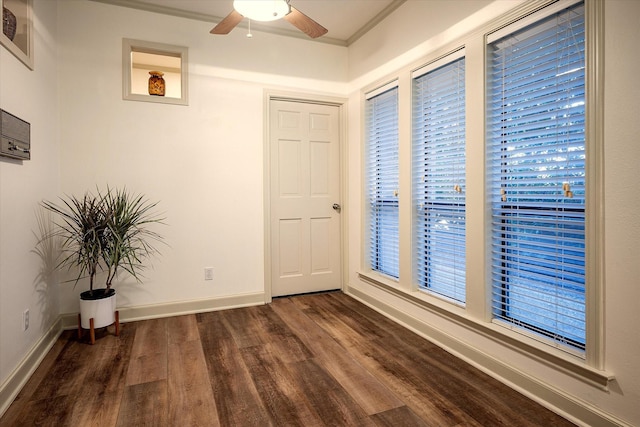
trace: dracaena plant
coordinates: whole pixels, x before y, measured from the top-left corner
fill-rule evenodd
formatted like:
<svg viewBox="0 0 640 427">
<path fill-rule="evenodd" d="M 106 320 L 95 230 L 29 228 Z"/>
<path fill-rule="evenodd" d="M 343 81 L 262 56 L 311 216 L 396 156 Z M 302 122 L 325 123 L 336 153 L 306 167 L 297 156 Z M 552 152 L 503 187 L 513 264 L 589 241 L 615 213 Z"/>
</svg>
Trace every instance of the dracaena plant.
<svg viewBox="0 0 640 427">
<path fill-rule="evenodd" d="M 81 278 L 88 277 L 91 292 L 93 292 L 94 278 L 102 266 L 103 251 L 106 244 L 106 234 L 108 227 L 108 216 L 101 198 L 86 192 L 83 197 L 69 196 L 61 199 L 60 204 L 47 201 L 41 202 L 44 208 L 58 215 L 52 235 L 61 238 L 61 258 L 56 268 L 78 271 L 75 280 L 76 285 Z"/>
<path fill-rule="evenodd" d="M 58 215 L 59 219 L 55 221 L 56 228 L 52 235 L 60 237 L 62 257 L 56 267 L 78 272 L 76 278 L 71 280 L 76 282 L 85 277 L 89 277 L 89 290 L 93 294 L 95 277 L 98 272 L 106 271 L 105 294 L 109 293 L 113 281 L 120 269 L 125 270 L 138 281 L 142 280 L 140 274 L 144 267 L 143 260 L 157 252 L 153 242 L 162 242 L 162 237 L 147 227 L 153 223 L 161 223 L 163 219 L 152 213 L 158 202 L 152 203 L 141 195 L 132 193 L 125 189 L 113 189 L 107 188 L 106 192 L 85 193 L 83 197 L 67 196 L 61 199 L 60 204 L 47 201 L 41 202 L 44 208 Z"/>
<path fill-rule="evenodd" d="M 106 286 L 107 291 L 111 288 L 113 280 L 121 268 L 139 281 L 141 272 L 145 266 L 142 260 L 158 252 L 153 243 L 162 242 L 162 236 L 147 227 L 153 223 L 161 223 L 162 219 L 154 211 L 158 202 L 151 202 L 142 195 L 132 193 L 124 189 L 107 189 L 102 199 L 108 214 L 106 242 L 102 252 L 104 265 L 107 271 Z"/>
</svg>

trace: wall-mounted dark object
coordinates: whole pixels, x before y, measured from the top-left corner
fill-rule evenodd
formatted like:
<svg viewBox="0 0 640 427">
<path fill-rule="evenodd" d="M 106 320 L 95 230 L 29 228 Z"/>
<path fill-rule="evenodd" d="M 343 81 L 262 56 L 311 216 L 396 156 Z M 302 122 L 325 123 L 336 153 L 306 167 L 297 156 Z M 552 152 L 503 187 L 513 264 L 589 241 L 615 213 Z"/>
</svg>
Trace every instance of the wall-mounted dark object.
<svg viewBox="0 0 640 427">
<path fill-rule="evenodd" d="M 3 32 L 12 42 L 15 36 L 17 27 L 17 19 L 15 15 L 7 8 L 3 7 Z"/>
<path fill-rule="evenodd" d="M 30 123 L 20 119 L 4 110 L 0 110 L 0 136 L 1 140 L 0 147 L 0 155 L 22 160 L 30 160 Z"/>
</svg>

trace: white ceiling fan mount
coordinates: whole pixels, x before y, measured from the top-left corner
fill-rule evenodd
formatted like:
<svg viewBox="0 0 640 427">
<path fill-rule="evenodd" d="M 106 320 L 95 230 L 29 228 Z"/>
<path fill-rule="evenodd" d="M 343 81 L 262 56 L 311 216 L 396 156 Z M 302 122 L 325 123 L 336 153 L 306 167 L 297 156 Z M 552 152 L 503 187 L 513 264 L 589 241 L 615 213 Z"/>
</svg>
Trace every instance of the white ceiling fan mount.
<svg viewBox="0 0 640 427">
<path fill-rule="evenodd" d="M 264 22 L 277 20 L 282 18 L 291 12 L 290 6 L 288 0 L 233 0 L 233 6 L 235 10 L 245 17 L 255 21 L 260 21 Z"/>
</svg>

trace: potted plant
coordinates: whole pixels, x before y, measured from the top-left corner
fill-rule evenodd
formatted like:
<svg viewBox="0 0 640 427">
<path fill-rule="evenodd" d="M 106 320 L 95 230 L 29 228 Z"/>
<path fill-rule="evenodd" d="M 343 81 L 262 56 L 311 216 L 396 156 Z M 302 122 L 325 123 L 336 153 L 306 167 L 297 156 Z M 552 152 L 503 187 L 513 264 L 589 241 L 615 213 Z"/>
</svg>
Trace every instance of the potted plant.
<svg viewBox="0 0 640 427">
<path fill-rule="evenodd" d="M 152 212 L 158 204 L 149 202 L 144 196 L 132 193 L 125 189 L 113 189 L 107 188 L 106 192 L 87 193 L 81 198 L 70 196 L 61 199 L 61 203 L 42 202 L 43 207 L 59 216 L 53 235 L 60 237 L 62 257 L 56 267 L 77 272 L 76 278 L 70 280 L 77 284 L 80 279 L 89 277 L 89 290 L 80 293 L 79 334 L 82 329 L 90 329 L 92 344 L 94 340 L 94 330 L 116 323 L 116 335 L 118 331 L 115 291 L 112 287 L 114 279 L 120 270 L 125 270 L 138 281 L 141 281 L 140 273 L 144 266 L 143 260 L 157 252 L 152 243 L 162 241 L 161 236 L 147 227 L 153 223 L 159 223 L 162 219 Z M 94 283 L 96 275 L 102 271 L 106 272 L 105 287 L 96 289 Z"/>
</svg>

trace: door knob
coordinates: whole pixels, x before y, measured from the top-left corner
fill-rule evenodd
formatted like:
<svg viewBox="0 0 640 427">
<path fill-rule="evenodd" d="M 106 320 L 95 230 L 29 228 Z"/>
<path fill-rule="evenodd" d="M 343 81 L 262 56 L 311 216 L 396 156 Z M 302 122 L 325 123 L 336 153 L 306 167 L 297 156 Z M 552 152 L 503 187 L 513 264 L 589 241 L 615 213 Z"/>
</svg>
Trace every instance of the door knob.
<svg viewBox="0 0 640 427">
<path fill-rule="evenodd" d="M 338 212 L 340 212 L 341 208 L 340 204 L 336 203 L 334 203 L 332 207 L 332 208 Z"/>
</svg>

